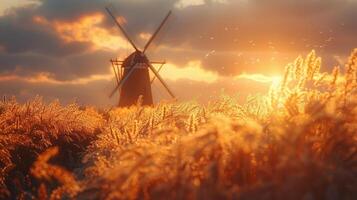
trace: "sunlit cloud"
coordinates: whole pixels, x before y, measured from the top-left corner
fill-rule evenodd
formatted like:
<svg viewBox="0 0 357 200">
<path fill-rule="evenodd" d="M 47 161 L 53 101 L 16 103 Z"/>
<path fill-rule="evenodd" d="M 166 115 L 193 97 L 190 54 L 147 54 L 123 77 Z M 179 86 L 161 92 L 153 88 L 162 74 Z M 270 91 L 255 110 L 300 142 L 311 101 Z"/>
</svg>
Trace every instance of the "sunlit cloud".
<svg viewBox="0 0 357 200">
<path fill-rule="evenodd" d="M 217 73 L 211 71 L 205 70 L 202 65 L 201 61 L 190 61 L 186 66 L 180 67 L 174 64 L 169 63 L 165 66 L 160 73 L 163 77 L 170 80 L 175 81 L 182 79 L 197 81 L 208 83 L 213 83 L 225 78 L 225 76 L 222 76 Z M 271 75 L 259 73 L 242 73 L 232 77 L 234 81 L 244 80 L 248 80 L 260 83 L 265 83 L 269 85 L 273 83 L 277 83 L 281 81 L 281 76 L 277 75 Z"/>
<path fill-rule="evenodd" d="M 266 83 L 276 82 L 280 81 L 281 77 L 279 76 L 269 76 L 262 74 L 251 74 L 243 73 L 235 77 L 235 79 L 245 79 L 252 80 L 257 82 Z"/>
<path fill-rule="evenodd" d="M 184 8 L 191 6 L 198 6 L 206 4 L 206 2 L 207 2 L 209 1 L 203 0 L 179 0 L 175 5 L 175 7 L 183 9 Z M 212 0 L 209 2 L 215 3 L 226 3 L 230 0 Z"/>
<path fill-rule="evenodd" d="M 216 73 L 204 70 L 202 67 L 202 63 L 199 61 L 191 61 L 184 67 L 179 67 L 175 65 L 170 63 L 163 67 L 162 71 L 160 73 L 162 76 L 168 79 L 176 81 L 176 80 L 183 79 L 187 79 L 196 81 L 200 81 L 204 82 L 209 83 L 215 82 L 219 77 L 220 76 Z"/>
<path fill-rule="evenodd" d="M 205 1 L 203 0 L 181 0 L 177 2 L 175 6 L 178 8 L 184 8 L 190 6 L 196 6 L 205 4 Z"/>
<path fill-rule="evenodd" d="M 117 50 L 122 48 L 126 48 L 126 40 L 121 37 L 119 33 L 114 35 L 108 30 L 100 26 L 103 22 L 104 18 L 104 15 L 100 13 L 97 13 L 85 16 L 84 16 L 77 20 L 72 22 L 62 21 L 49 21 L 41 16 L 34 16 L 33 21 L 38 24 L 45 25 L 53 28 L 60 36 L 63 39 L 67 42 L 89 42 L 93 44 L 95 49 L 102 49 Z M 122 17 L 118 17 L 118 21 L 121 23 L 126 23 L 126 19 Z"/>
<path fill-rule="evenodd" d="M 139 38 L 145 40 L 149 40 L 151 38 L 152 34 L 144 32 L 139 34 Z"/>
<path fill-rule="evenodd" d="M 0 7 L 0 16 L 4 14 L 9 8 L 23 6 L 30 4 L 40 4 L 40 2 L 38 1 L 22 0 L 1 0 Z"/>
</svg>

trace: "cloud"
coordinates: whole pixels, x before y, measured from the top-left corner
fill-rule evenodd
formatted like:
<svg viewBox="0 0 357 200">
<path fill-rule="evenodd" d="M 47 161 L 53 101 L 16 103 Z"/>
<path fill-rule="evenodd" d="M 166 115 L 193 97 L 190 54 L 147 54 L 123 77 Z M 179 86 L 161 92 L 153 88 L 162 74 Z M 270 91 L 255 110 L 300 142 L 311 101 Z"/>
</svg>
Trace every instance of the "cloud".
<svg viewBox="0 0 357 200">
<path fill-rule="evenodd" d="M 25 53 L 13 55 L 13 54 L 0 53 L 0 60 L 1 66 L 0 71 L 2 75 L 17 75 L 25 77 L 33 76 L 40 73 L 47 73 L 52 78 L 63 81 L 76 79 L 86 77 L 93 75 L 101 75 L 110 73 L 109 63 L 108 59 L 114 56 L 114 52 L 102 51 L 97 51 L 93 52 L 89 52 L 82 54 L 67 56 L 63 58 L 59 57 L 52 57 L 40 54 L 32 53 Z"/>
<path fill-rule="evenodd" d="M 325 66 L 332 67 L 338 63 L 334 56 L 347 56 L 350 50 L 354 48 L 357 43 L 357 23 L 356 19 L 357 2 L 333 0 L 301 1 L 291 0 L 261 1 L 253 0 L 251 1 L 227 1 L 226 3 L 212 2 L 175 10 L 175 15 L 168 24 L 164 38 L 160 41 L 161 46 L 156 54 L 164 55 L 178 65 L 184 66 L 192 60 L 201 60 L 204 68 L 217 72 L 222 75 L 229 75 L 256 71 L 268 73 L 272 66 L 279 68 L 272 71 L 282 71 L 287 63 L 294 59 L 300 54 L 305 54 L 314 49 L 325 59 Z M 204 56 L 214 51 L 209 57 Z"/>
<path fill-rule="evenodd" d="M 164 66 L 162 70 L 160 72 L 161 76 L 165 77 L 167 79 L 175 81 L 182 79 L 187 79 L 195 81 L 199 81 L 209 83 L 215 82 L 219 77 L 220 76 L 216 73 L 210 72 L 203 69 L 200 61 L 192 61 L 188 63 L 188 65 L 183 68 L 182 67 L 180 68 L 172 64 L 168 64 Z"/>
<path fill-rule="evenodd" d="M 178 1 L 175 5 L 177 8 L 185 8 L 189 6 L 193 6 L 204 5 L 205 3 L 205 1 L 203 0 L 182 0 Z"/>
</svg>

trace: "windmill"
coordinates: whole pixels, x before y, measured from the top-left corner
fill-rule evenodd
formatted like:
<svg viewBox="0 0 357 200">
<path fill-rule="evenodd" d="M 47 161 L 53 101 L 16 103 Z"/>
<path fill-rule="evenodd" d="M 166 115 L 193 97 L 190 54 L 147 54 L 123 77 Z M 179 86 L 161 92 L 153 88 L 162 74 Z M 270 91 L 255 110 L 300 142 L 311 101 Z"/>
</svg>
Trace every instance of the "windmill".
<svg viewBox="0 0 357 200">
<path fill-rule="evenodd" d="M 171 11 L 168 13 L 160 25 L 148 41 L 144 47 L 143 50 L 139 50 L 127 33 L 110 10 L 106 8 L 107 11 L 125 37 L 134 49 L 135 51 L 124 60 L 112 59 L 110 61 L 112 65 L 115 76 L 116 82 L 116 86 L 110 94 L 110 98 L 117 92 L 119 92 L 119 107 L 125 107 L 133 105 L 137 103 L 140 97 L 142 105 L 153 105 L 153 100 L 151 86 L 156 77 L 158 79 L 172 98 L 176 98 L 159 73 L 159 72 L 166 63 L 164 62 L 151 62 L 145 54 L 148 49 L 159 32 L 164 25 L 171 14 Z M 149 70 L 151 70 L 155 76 L 150 80 Z M 157 71 L 153 65 L 158 65 L 156 64 L 161 64 Z"/>
</svg>

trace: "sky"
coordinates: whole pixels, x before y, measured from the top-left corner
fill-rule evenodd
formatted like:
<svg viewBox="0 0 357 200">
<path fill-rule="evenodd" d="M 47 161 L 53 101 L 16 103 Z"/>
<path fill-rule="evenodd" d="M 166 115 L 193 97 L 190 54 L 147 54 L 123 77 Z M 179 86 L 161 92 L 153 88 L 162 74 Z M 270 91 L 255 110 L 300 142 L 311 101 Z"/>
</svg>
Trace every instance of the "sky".
<svg viewBox="0 0 357 200">
<path fill-rule="evenodd" d="M 108 97 L 115 84 L 114 77 L 109 60 L 113 58 L 123 59 L 130 54 L 133 50 L 103 8 L 108 7 L 112 10 L 139 48 L 143 47 L 169 10 L 174 12 L 147 53 L 150 60 L 168 62 L 160 73 L 180 101 L 193 100 L 205 102 L 215 99 L 223 93 L 244 98 L 250 94 L 266 93 L 271 85 L 284 70 L 285 66 L 300 55 L 305 55 L 314 48 L 323 61 L 322 71 L 330 71 L 336 65 L 343 66 L 351 50 L 357 46 L 357 0 L 170 0 L 4 0 L 0 0 L 0 95 L 15 96 L 19 101 L 24 102 L 38 95 L 49 101 L 57 99 L 64 103 L 76 102 L 87 105 L 112 106 L 117 104 L 119 96 Z M 154 100 L 169 100 L 170 97 L 158 81 L 153 84 Z"/>
</svg>

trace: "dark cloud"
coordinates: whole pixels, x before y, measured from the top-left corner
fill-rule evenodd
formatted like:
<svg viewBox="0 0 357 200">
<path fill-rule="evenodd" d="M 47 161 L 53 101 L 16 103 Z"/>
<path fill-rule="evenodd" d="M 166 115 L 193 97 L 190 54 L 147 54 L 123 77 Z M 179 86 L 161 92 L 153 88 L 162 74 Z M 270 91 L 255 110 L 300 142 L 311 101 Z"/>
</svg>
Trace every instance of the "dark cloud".
<svg viewBox="0 0 357 200">
<path fill-rule="evenodd" d="M 92 75 L 101 75 L 109 73 L 109 63 L 108 59 L 115 56 L 114 52 L 104 51 L 93 51 L 95 52 L 90 52 L 63 57 L 53 57 L 41 54 L 35 53 L 8 54 L 0 53 L 0 73 L 3 75 L 9 75 L 14 74 L 25 77 L 30 77 L 37 74 L 42 73 L 50 74 L 50 78 L 62 81 L 88 77 Z"/>
<path fill-rule="evenodd" d="M 37 12 L 37 6 L 27 6 L 25 7 L 14 8 L 5 15 L 0 17 L 0 44 L 4 47 L 6 52 L 10 54 L 29 52 L 33 52 L 57 57 L 69 55 L 83 52 L 90 47 L 90 44 L 81 42 L 75 42 L 67 43 L 55 32 L 50 27 L 36 24 L 33 20 L 33 17 L 42 14 Z"/>
<path fill-rule="evenodd" d="M 68 65 L 67 67 L 68 71 L 72 71 L 76 78 L 81 77 L 86 77 L 95 74 L 107 74 L 110 72 L 108 67 L 109 65 L 109 59 L 115 57 L 115 53 L 114 52 L 106 51 L 102 51 L 98 50 L 98 51 L 86 53 L 86 54 L 77 55 L 69 57 L 66 60 Z"/>
</svg>

